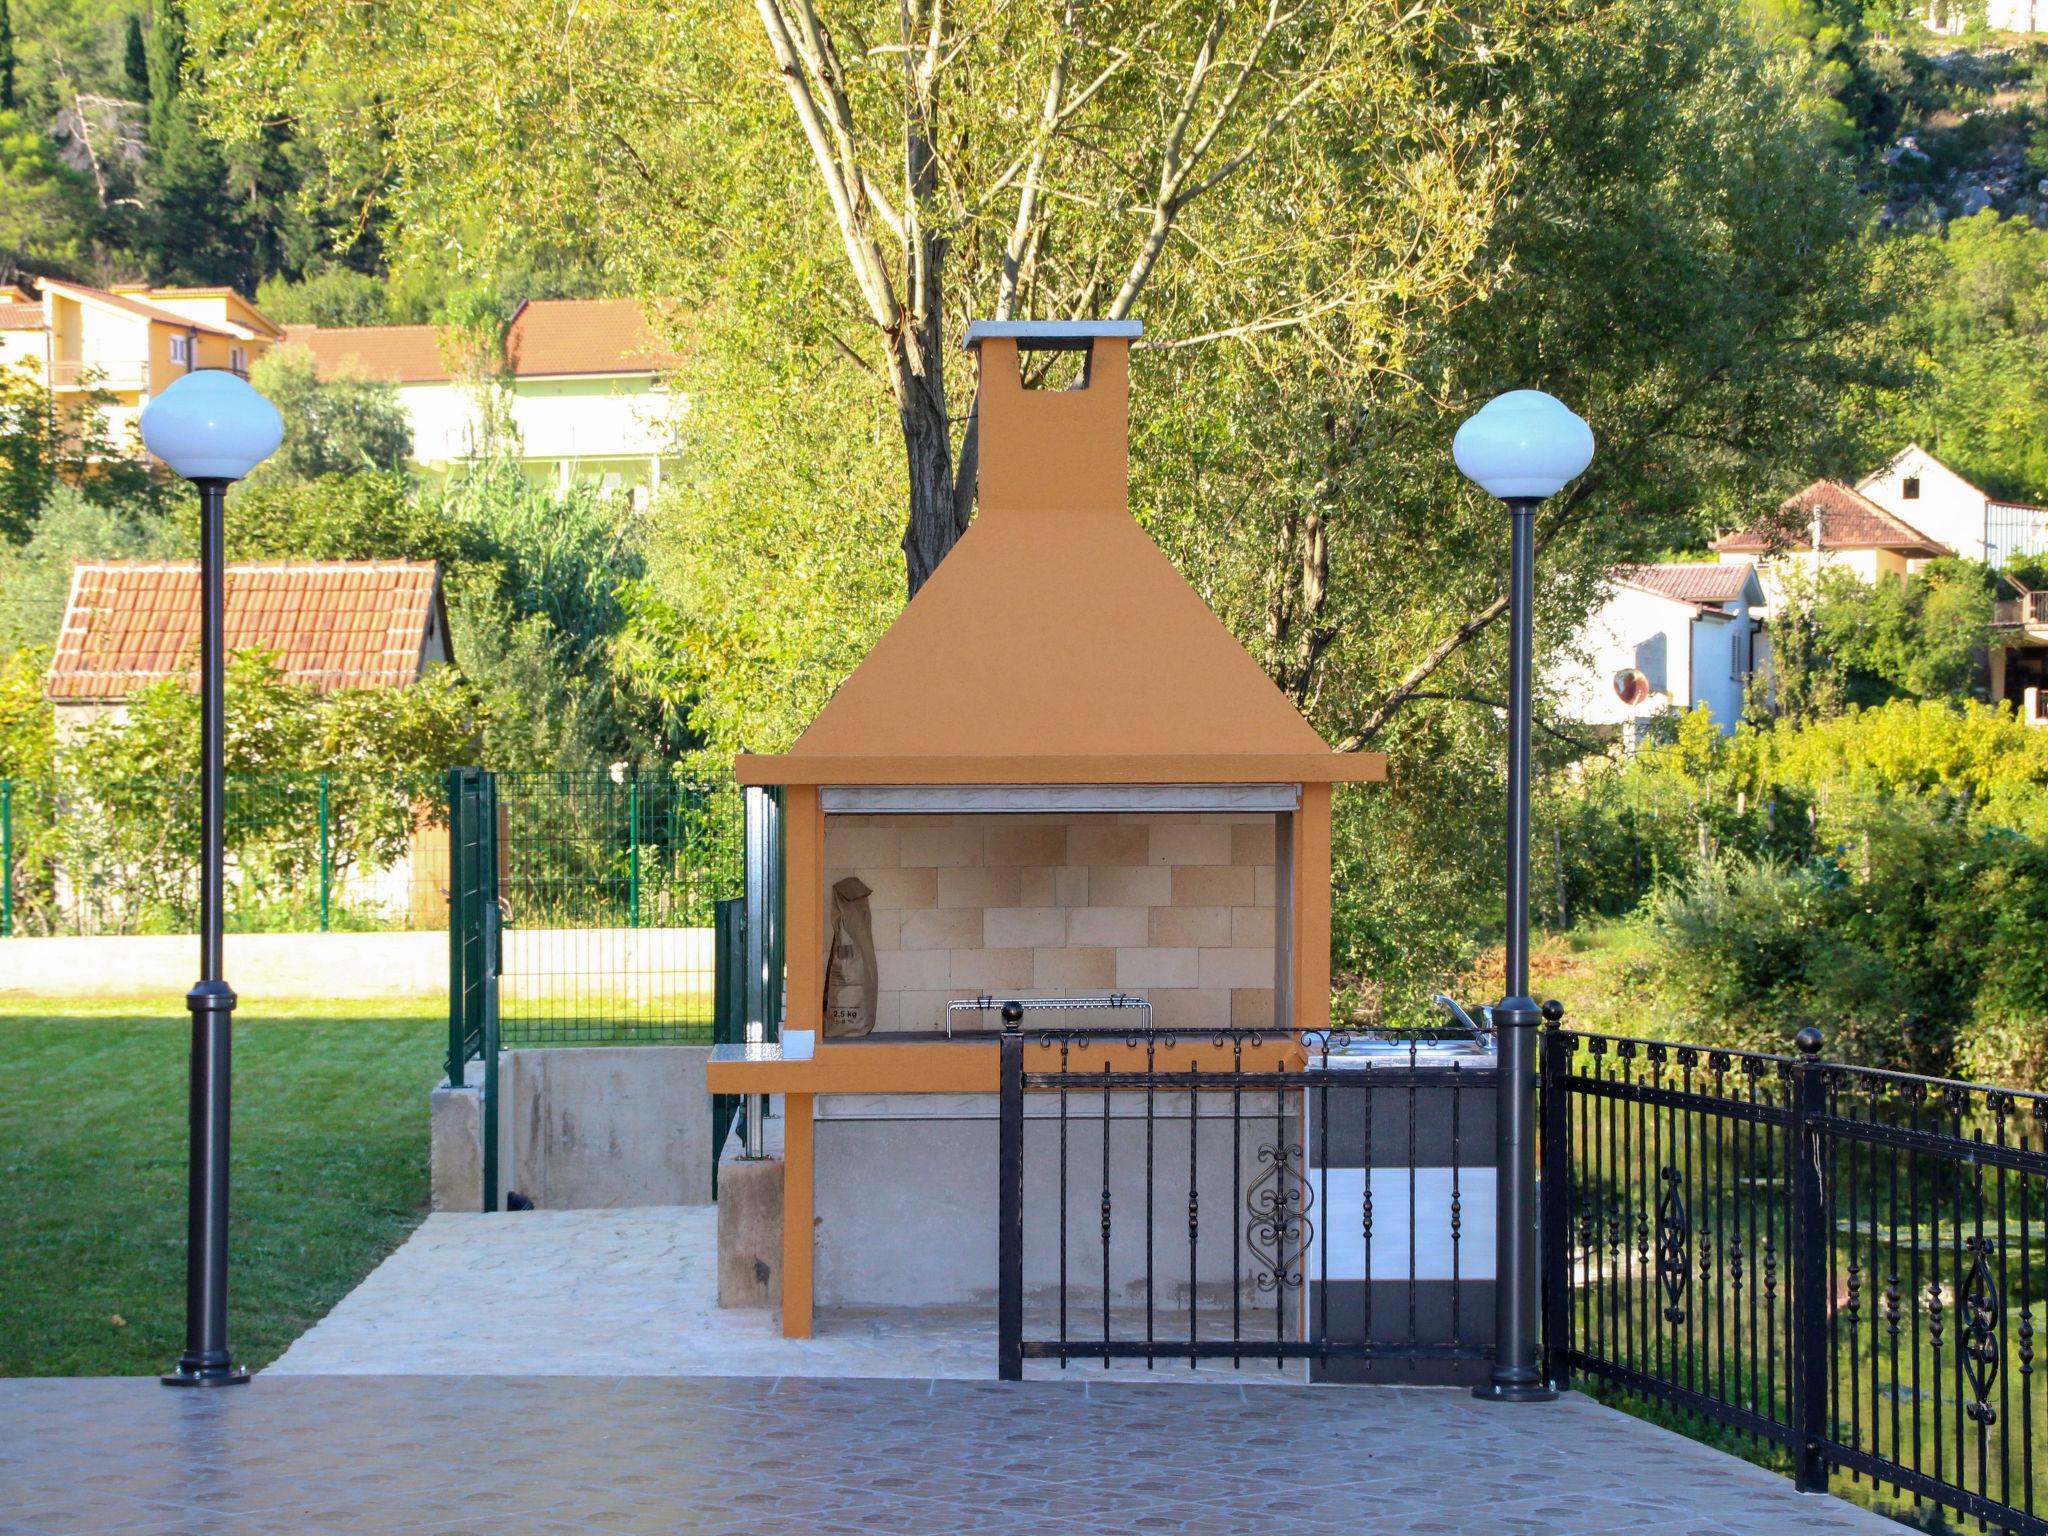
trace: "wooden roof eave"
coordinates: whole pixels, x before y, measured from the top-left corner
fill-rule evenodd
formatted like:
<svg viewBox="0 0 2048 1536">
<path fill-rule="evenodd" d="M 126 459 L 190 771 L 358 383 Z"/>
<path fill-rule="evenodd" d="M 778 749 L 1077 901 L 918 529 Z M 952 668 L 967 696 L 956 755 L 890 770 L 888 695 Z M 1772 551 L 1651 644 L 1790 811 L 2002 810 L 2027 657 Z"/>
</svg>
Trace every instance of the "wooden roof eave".
<svg viewBox="0 0 2048 1536">
<path fill-rule="evenodd" d="M 1324 784 L 1383 781 L 1388 773 L 1382 753 L 1321 753 L 1069 756 L 1027 755 L 947 756 L 867 756 L 812 754 L 740 754 L 735 761 L 736 776 L 742 785 L 1015 785 Z"/>
</svg>

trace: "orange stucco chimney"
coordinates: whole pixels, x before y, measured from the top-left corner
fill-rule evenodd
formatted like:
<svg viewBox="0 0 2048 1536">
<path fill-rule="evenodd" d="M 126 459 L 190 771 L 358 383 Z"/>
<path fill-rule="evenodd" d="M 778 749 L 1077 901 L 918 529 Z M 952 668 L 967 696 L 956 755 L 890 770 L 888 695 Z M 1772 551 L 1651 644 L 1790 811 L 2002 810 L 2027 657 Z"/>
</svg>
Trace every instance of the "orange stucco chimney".
<svg viewBox="0 0 2048 1536">
<path fill-rule="evenodd" d="M 970 326 L 964 345 L 979 353 L 979 465 L 977 497 L 981 516 L 1015 511 L 1127 511 L 1128 439 L 1128 347 L 1142 333 L 1139 321 L 1065 321 L 976 321 Z M 1021 353 L 1042 350 L 1080 351 L 1086 355 L 1081 383 L 1064 391 L 1026 388 L 1022 375 Z"/>
</svg>

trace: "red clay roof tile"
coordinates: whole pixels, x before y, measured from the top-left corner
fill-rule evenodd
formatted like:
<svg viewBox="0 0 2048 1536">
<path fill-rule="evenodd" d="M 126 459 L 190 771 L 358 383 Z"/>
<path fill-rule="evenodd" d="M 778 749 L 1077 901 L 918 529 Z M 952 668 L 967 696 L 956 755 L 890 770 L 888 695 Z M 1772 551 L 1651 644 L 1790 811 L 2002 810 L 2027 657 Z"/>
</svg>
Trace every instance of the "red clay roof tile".
<svg viewBox="0 0 2048 1536">
<path fill-rule="evenodd" d="M 318 691 L 409 684 L 420 676 L 426 638 L 439 601 L 439 566 L 432 562 L 378 561 L 232 564 L 226 574 L 225 632 L 230 651 L 259 648 L 275 652 L 287 679 Z M 68 702 L 120 702 L 144 684 L 193 671 L 197 656 L 200 589 L 197 562 L 79 562 L 74 568 L 72 588 L 46 686 L 50 699 Z"/>
</svg>

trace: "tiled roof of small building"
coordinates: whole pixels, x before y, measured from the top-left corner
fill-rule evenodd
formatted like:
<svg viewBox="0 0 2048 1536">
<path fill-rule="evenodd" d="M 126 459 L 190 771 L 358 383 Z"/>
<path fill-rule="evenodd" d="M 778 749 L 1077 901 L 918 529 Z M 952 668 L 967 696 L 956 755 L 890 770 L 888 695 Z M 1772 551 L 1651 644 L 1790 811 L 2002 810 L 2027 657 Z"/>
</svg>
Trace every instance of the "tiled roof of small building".
<svg viewBox="0 0 2048 1536">
<path fill-rule="evenodd" d="M 1754 571 L 1746 564 L 1726 564 L 1707 562 L 1670 562 L 1662 564 L 1621 566 L 1614 572 L 1617 580 L 1684 602 L 1715 605 L 1739 600 Z"/>
<path fill-rule="evenodd" d="M 1712 547 L 1722 551 L 1777 551 L 1811 547 L 1810 523 L 1817 512 L 1820 518 L 1822 549 L 1891 549 L 1914 555 L 1947 556 L 1955 552 L 1915 528 L 1853 488 L 1839 482 L 1821 478 L 1781 503 L 1781 510 L 1798 513 L 1804 527 L 1784 534 L 1768 528 L 1753 528 L 1718 539 Z"/>
<path fill-rule="evenodd" d="M 530 301 L 522 306 L 507 333 L 507 357 L 517 377 L 656 372 L 667 359 L 649 331 L 639 301 L 631 299 Z M 323 376 L 349 368 L 370 378 L 399 383 L 444 382 L 453 378 L 438 326 L 339 327 L 295 326 L 286 328 L 286 341 L 310 348 Z"/>
<path fill-rule="evenodd" d="M 0 330 L 33 330 L 42 328 L 44 316 L 42 305 L 38 302 L 17 302 L 6 299 L 4 294 L 0 294 Z"/>
<path fill-rule="evenodd" d="M 258 648 L 276 653 L 286 678 L 317 691 L 409 684 L 421 675 L 426 641 L 441 605 L 439 566 L 431 561 L 335 561 L 231 564 L 226 572 L 225 635 L 230 652 Z M 71 702 L 116 702 L 149 683 L 195 670 L 199 640 L 200 572 L 196 562 L 81 562 L 74 567 L 72 588 L 46 686 L 50 699 Z"/>
</svg>

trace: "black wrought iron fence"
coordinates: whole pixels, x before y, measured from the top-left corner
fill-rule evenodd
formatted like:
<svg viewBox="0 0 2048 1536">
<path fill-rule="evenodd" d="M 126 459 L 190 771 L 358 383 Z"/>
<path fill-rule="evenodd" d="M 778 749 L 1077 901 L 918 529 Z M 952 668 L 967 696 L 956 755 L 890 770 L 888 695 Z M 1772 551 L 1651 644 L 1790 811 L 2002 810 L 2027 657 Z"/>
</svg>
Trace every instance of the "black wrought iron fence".
<svg viewBox="0 0 2048 1536">
<path fill-rule="evenodd" d="M 1412 1045 L 1371 1060 L 1331 1055 L 1329 1038 L 1310 1035 L 1305 1063 L 1287 1032 L 1164 1029 L 1011 1031 L 1002 1037 L 999 1118 L 999 1294 L 1001 1375 L 1016 1380 L 1026 1359 L 1102 1362 L 1275 1364 L 1328 1380 L 1481 1381 L 1491 1356 L 1493 1305 L 1493 1118 L 1496 1078 L 1489 1059 L 1430 1066 Z"/>
<path fill-rule="evenodd" d="M 2048 1429 L 2048 1387 L 2036 1365 L 2036 1309 L 2048 1271 L 2048 1098 L 2019 1092 L 1822 1062 L 1817 1032 L 1805 1032 L 1796 1058 L 1551 1030 L 1546 1034 L 1544 1074 L 1546 1331 L 1554 1380 L 1577 1373 L 1783 1449 L 1802 1487 L 1836 1489 L 1893 1512 L 1921 1504 L 2018 1532 L 2048 1532 L 2038 1436 Z"/>
</svg>

